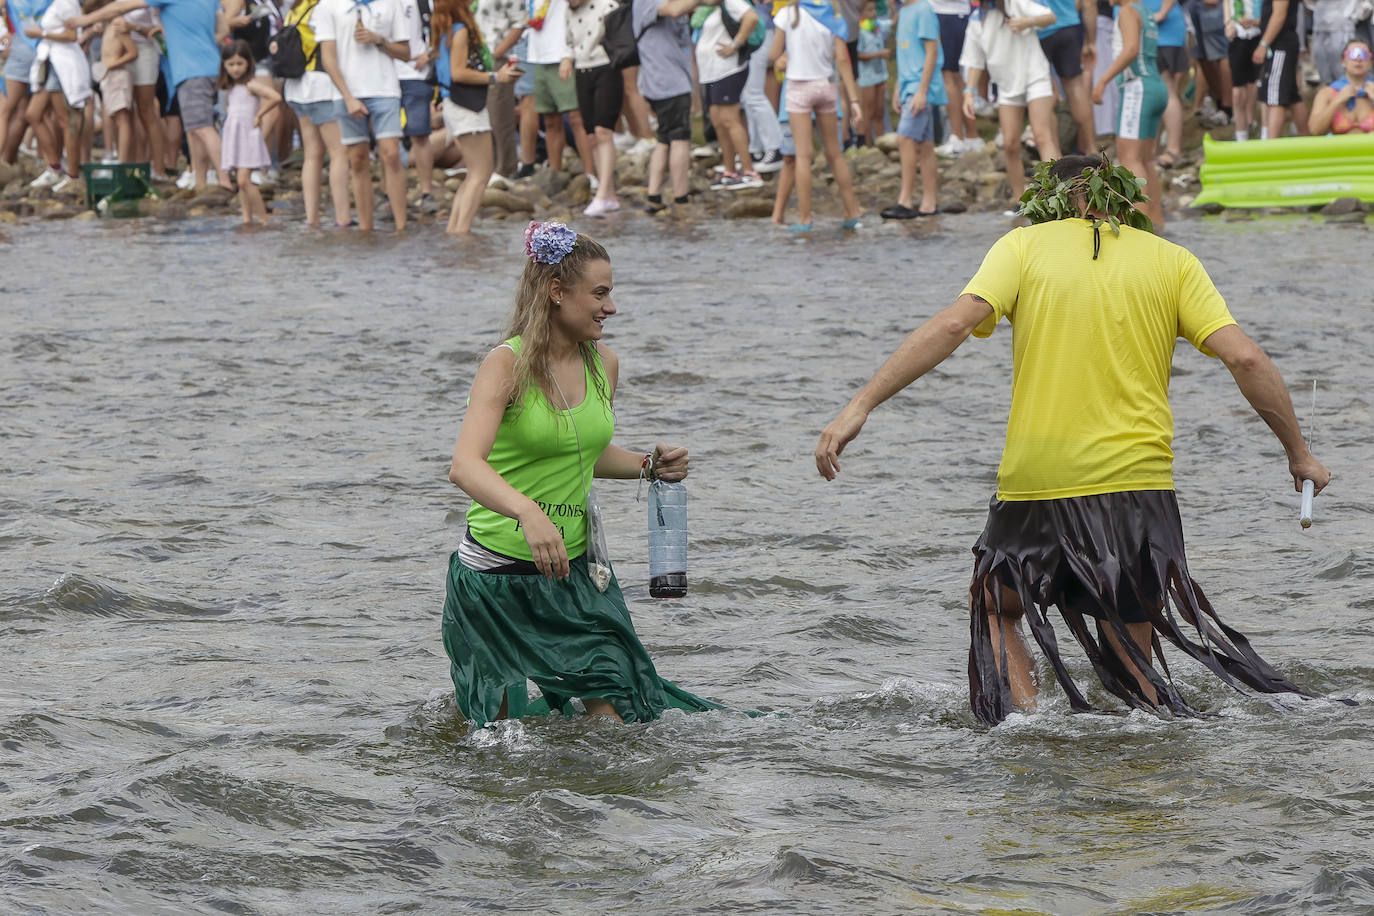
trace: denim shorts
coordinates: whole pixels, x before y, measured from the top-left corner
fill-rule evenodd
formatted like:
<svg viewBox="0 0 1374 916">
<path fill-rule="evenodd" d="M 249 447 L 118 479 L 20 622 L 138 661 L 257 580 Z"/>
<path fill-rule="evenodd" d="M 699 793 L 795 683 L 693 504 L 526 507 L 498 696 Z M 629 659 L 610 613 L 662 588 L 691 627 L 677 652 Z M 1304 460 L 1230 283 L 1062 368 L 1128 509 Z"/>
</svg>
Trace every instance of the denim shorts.
<svg viewBox="0 0 1374 916">
<path fill-rule="evenodd" d="M 909 103 L 903 103 L 900 121 L 897 128 L 897 136 L 918 142 L 939 142 L 940 124 L 940 110 L 943 106 L 929 104 L 918 114 L 913 115 L 910 110 Z"/>
<path fill-rule="evenodd" d="M 333 99 L 311 102 L 290 102 L 289 106 L 298 116 L 317 126 L 339 121 L 347 115 L 343 99 Z"/>
<path fill-rule="evenodd" d="M 431 104 L 434 88 L 431 84 L 423 80 L 401 80 L 401 104 L 405 114 L 404 135 L 408 137 L 428 136 L 431 131 Z"/>
<path fill-rule="evenodd" d="M 402 138 L 402 132 L 400 115 L 401 101 L 399 97 L 387 97 L 370 97 L 359 99 L 367 107 L 368 117 L 358 118 L 345 115 L 340 121 L 342 139 L 343 145 L 354 145 L 367 142 L 369 138 L 369 119 L 371 120 L 372 132 L 377 140 Z"/>
<path fill-rule="evenodd" d="M 780 122 L 781 134 L 781 141 L 779 145 L 779 154 L 785 157 L 794 157 L 796 153 L 795 143 L 789 121 Z"/>
<path fill-rule="evenodd" d="M 29 46 L 23 38 L 17 35 L 12 35 L 9 55 L 4 64 L 3 75 L 5 80 L 28 84 L 31 69 L 36 53 L 34 49 Z"/>
</svg>

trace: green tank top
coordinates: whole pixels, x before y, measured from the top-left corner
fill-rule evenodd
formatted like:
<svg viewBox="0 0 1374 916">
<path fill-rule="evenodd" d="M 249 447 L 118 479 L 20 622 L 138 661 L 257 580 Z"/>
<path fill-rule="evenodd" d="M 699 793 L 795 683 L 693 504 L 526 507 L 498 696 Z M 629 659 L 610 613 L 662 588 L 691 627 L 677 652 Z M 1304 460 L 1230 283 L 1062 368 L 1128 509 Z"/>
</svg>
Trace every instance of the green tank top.
<svg viewBox="0 0 1374 916">
<path fill-rule="evenodd" d="M 569 558 L 582 554 L 586 546 L 586 496 L 592 480 L 595 463 L 612 439 L 614 424 L 613 409 L 597 385 L 590 366 L 586 372 L 586 393 L 581 403 L 568 410 L 555 408 L 538 388 L 533 386 L 526 393 L 523 409 L 507 407 L 487 461 L 506 482 L 536 502 L 562 534 Z M 473 502 L 467 513 L 467 523 L 473 539 L 491 551 L 526 560 L 533 559 L 519 522 Z M 504 342 L 518 353 L 519 336 Z M 595 361 L 595 371 L 605 379 L 599 355 Z M 579 464 L 579 437 L 582 457 Z"/>
<path fill-rule="evenodd" d="M 1127 4 L 1138 12 L 1142 23 L 1139 50 L 1136 57 L 1118 77 L 1117 82 L 1123 84 L 1128 81 L 1139 79 L 1159 78 L 1157 61 L 1158 37 L 1158 25 L 1149 11 L 1143 8 L 1139 2 Z M 1113 56 L 1119 55 L 1124 44 L 1120 30 L 1119 12 L 1113 31 Z"/>
</svg>

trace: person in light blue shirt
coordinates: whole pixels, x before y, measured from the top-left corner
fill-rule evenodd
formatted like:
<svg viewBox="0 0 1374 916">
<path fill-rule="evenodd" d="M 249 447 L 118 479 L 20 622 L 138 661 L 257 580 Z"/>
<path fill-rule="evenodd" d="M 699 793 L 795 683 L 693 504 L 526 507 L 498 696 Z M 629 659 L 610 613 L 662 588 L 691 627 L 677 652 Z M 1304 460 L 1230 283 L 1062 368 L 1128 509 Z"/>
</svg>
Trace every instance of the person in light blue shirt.
<svg viewBox="0 0 1374 916">
<path fill-rule="evenodd" d="M 938 172 L 934 148 L 940 137 L 941 109 L 949 102 L 943 80 L 935 77 L 943 66 L 943 51 L 940 41 L 940 23 L 929 0 L 910 0 L 901 7 L 896 28 L 897 91 L 894 96 L 894 110 L 901 116 L 897 130 L 901 169 L 901 187 L 897 204 L 881 212 L 884 219 L 907 219 L 937 214 Z M 919 167 L 922 180 L 922 195 L 919 209 L 912 207 L 916 174 Z"/>
<path fill-rule="evenodd" d="M 83 28 L 144 7 L 152 7 L 160 13 L 172 80 L 171 90 L 176 96 L 191 155 L 191 168 L 196 186 L 202 185 L 219 164 L 221 151 L 219 135 L 215 127 L 214 110 L 220 56 L 218 40 L 224 16 L 217 0 L 117 0 L 99 9 L 75 19 L 70 23 Z M 222 187 L 232 188 L 228 175 L 220 173 L 217 181 Z"/>
</svg>

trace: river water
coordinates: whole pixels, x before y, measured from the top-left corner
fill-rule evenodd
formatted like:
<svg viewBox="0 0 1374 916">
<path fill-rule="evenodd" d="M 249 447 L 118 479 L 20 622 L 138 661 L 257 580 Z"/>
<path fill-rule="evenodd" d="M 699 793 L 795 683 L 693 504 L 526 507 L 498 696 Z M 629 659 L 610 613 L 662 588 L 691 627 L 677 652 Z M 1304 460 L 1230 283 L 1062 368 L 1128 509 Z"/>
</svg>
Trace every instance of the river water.
<svg viewBox="0 0 1374 916">
<path fill-rule="evenodd" d="M 446 557 L 459 541 L 465 498 L 445 476 L 476 360 L 498 339 L 520 265 L 518 225 L 497 223 L 463 246 L 424 228 L 404 239 L 233 230 L 233 222 L 32 225 L 12 229 L 3 256 L 0 446 L 0 911 L 260 914 L 490 911 L 541 913 L 1350 913 L 1374 911 L 1374 581 L 1369 294 L 1346 267 L 1368 261 L 1369 230 L 1303 219 L 1175 222 L 1169 234 L 1200 254 L 1243 324 L 1276 358 L 1305 417 L 1311 378 L 1319 379 L 1316 449 L 1338 476 L 1303 533 L 1280 449 L 1218 364 L 1181 345 L 1175 360 L 1177 479 L 1193 570 L 1221 614 L 1296 682 L 1362 705 L 1239 696 L 1173 652 L 1185 697 L 1216 715 L 1186 722 L 1127 712 L 1097 687 L 1102 713 L 1072 715 L 1050 681 L 1040 710 L 986 730 L 966 708 L 966 578 L 994 479 L 1008 399 L 1010 333 L 970 342 L 943 366 L 875 414 L 833 484 L 819 480 L 811 453 L 819 429 L 911 327 L 952 299 L 1006 223 L 989 216 L 797 241 L 748 224 L 665 227 L 638 220 L 604 230 L 618 285 L 607 340 L 622 357 L 618 442 L 643 448 L 662 438 L 692 447 L 690 596 L 677 602 L 648 599 L 644 512 L 630 483 L 602 488 L 612 551 L 642 636 L 664 675 L 705 697 L 788 715 L 672 714 L 645 726 L 544 718 L 468 732 L 452 704 L 439 631 Z M 1084 660 L 1067 652 L 1079 683 L 1097 684 Z"/>
</svg>

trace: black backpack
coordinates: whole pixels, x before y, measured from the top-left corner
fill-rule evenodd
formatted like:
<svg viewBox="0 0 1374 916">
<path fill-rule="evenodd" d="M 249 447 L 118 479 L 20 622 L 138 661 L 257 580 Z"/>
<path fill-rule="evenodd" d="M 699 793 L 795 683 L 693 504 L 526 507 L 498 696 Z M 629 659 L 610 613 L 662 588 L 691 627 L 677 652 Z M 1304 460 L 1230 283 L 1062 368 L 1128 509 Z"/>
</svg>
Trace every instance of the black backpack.
<svg viewBox="0 0 1374 916">
<path fill-rule="evenodd" d="M 639 66 L 640 62 L 637 46 L 637 38 L 633 26 L 633 0 L 622 0 L 621 4 L 604 17 L 604 35 L 601 43 L 610 60 L 611 66 L 617 69 Z"/>
<path fill-rule="evenodd" d="M 314 64 L 319 52 L 318 42 L 308 56 L 304 51 L 299 23 L 307 21 L 311 11 L 318 5 L 318 0 L 314 0 L 309 5 L 305 14 L 295 22 L 286 25 L 272 37 L 269 46 L 271 53 L 271 71 L 275 77 L 283 79 L 299 79 Z"/>
</svg>

